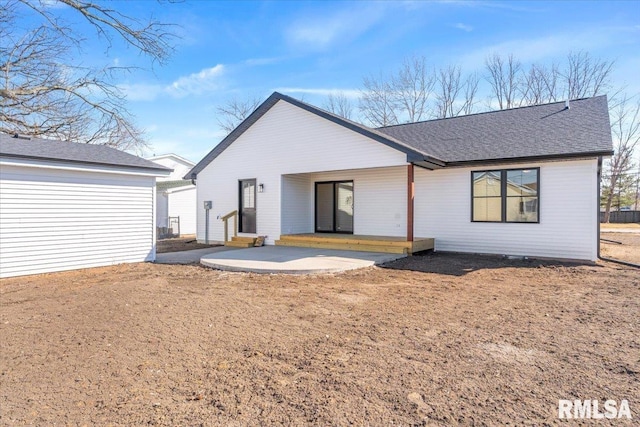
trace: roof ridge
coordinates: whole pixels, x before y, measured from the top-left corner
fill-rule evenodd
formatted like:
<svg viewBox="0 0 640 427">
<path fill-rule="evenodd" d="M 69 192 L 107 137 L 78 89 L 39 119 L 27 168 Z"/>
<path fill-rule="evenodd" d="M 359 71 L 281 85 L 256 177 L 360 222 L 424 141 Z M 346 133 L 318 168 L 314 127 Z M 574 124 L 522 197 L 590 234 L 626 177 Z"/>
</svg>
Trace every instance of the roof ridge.
<svg viewBox="0 0 640 427">
<path fill-rule="evenodd" d="M 562 104 L 568 101 L 569 103 L 574 102 L 594 99 L 608 96 L 605 94 L 597 96 L 578 98 L 560 101 L 556 101 L 548 103 L 530 105 L 487 111 L 485 111 L 474 113 L 457 116 L 423 120 L 414 122 L 402 123 L 391 125 L 374 128 L 374 129 L 378 130 L 396 127 L 432 122 L 455 119 L 461 119 L 467 117 L 512 111 L 540 107 L 549 106 L 557 104 Z"/>
</svg>

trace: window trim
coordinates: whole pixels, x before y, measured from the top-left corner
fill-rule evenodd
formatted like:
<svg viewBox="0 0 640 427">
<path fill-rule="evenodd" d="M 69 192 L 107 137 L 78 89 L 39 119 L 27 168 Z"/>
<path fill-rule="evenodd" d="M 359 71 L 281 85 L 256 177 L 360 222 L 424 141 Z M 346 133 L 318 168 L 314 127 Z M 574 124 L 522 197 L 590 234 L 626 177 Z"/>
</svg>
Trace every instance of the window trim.
<svg viewBox="0 0 640 427">
<path fill-rule="evenodd" d="M 472 223 L 496 223 L 519 224 L 539 224 L 540 222 L 541 205 L 540 186 L 540 167 L 517 167 L 519 168 L 471 170 L 470 175 L 470 219 Z M 520 171 L 523 170 L 536 170 L 537 200 L 537 221 L 508 221 L 506 213 L 507 209 L 507 201 L 509 197 L 507 194 L 507 173 L 511 171 Z M 499 172 L 500 176 L 501 196 L 500 194 L 501 206 L 501 221 L 488 221 L 474 220 L 474 173 L 489 173 L 491 172 Z M 480 195 L 478 198 L 482 198 Z"/>
</svg>

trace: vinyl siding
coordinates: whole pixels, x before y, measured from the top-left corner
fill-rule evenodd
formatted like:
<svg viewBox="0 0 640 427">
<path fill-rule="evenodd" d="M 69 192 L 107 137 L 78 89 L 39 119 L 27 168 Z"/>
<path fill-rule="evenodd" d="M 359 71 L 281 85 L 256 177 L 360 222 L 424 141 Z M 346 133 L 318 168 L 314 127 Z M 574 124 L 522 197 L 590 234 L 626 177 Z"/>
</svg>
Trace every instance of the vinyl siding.
<svg viewBox="0 0 640 427">
<path fill-rule="evenodd" d="M 166 194 L 162 191 L 158 191 L 156 195 L 156 226 L 161 227 L 168 227 L 168 198 Z"/>
<path fill-rule="evenodd" d="M 154 259 L 154 210 L 155 178 L 146 176 L 135 176 L 49 169 L 28 168 L 4 165 L 0 169 L 0 277 L 6 277 L 108 265 L 127 262 L 137 262 Z"/>
<path fill-rule="evenodd" d="M 499 166 L 500 169 L 540 167 L 540 223 L 471 223 L 471 171 L 480 171 L 488 168 L 455 168 L 432 171 L 416 168 L 415 229 L 416 236 L 435 237 L 436 250 L 574 259 L 595 260 L 597 256 L 597 159 Z"/>
<path fill-rule="evenodd" d="M 318 172 L 374 168 L 405 165 L 407 155 L 285 102 L 280 101 L 231 145 L 198 174 L 197 183 L 198 241 L 205 239 L 203 202 L 210 199 L 213 203 L 213 209 L 210 214 L 210 240 L 223 241 L 223 224 L 215 218 L 238 208 L 238 179 L 255 179 L 264 185 L 264 193 L 257 193 L 257 234 L 268 236 L 265 243 L 272 244 L 279 237 L 282 223 L 281 212 L 282 207 L 281 190 L 285 184 L 282 175 L 314 173 Z M 308 206 L 308 200 L 303 202 Z"/>
<path fill-rule="evenodd" d="M 354 184 L 354 234 L 393 236 L 406 236 L 407 192 L 407 171 L 406 166 L 396 167 L 312 174 L 309 176 L 311 183 L 309 189 L 312 199 L 315 191 L 314 182 L 345 180 L 352 180 Z M 313 222 L 313 210 L 311 216 Z"/>
<path fill-rule="evenodd" d="M 282 205 L 281 234 L 287 234 L 306 233 L 313 232 L 314 222 L 314 202 L 313 183 L 309 175 L 287 175 L 282 177 Z"/>
<path fill-rule="evenodd" d="M 176 189 L 171 191 L 168 195 L 168 217 L 180 217 L 180 233 L 183 235 L 196 233 L 196 187 L 190 187 L 186 189 Z"/>
<path fill-rule="evenodd" d="M 156 180 L 159 182 L 166 181 L 182 180 L 185 175 L 189 172 L 194 165 L 186 163 L 180 159 L 176 158 L 172 156 L 168 156 L 157 159 L 148 159 L 156 163 L 161 165 L 174 170 L 168 176 L 164 177 L 160 177 Z"/>
</svg>

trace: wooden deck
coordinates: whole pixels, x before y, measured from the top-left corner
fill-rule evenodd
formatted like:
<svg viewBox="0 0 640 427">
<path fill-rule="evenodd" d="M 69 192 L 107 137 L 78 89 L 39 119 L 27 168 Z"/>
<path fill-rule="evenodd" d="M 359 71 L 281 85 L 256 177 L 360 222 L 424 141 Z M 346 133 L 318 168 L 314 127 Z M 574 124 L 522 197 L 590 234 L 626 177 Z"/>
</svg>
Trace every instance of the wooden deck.
<svg viewBox="0 0 640 427">
<path fill-rule="evenodd" d="M 323 233 L 306 233 L 304 234 L 295 234 L 281 235 L 279 240 L 276 240 L 275 244 L 281 246 L 306 247 L 314 248 L 347 250 L 371 252 L 391 253 L 402 254 L 409 254 L 434 248 L 434 238 L 416 238 L 412 241 L 408 241 L 404 238 L 400 237 Z"/>
</svg>

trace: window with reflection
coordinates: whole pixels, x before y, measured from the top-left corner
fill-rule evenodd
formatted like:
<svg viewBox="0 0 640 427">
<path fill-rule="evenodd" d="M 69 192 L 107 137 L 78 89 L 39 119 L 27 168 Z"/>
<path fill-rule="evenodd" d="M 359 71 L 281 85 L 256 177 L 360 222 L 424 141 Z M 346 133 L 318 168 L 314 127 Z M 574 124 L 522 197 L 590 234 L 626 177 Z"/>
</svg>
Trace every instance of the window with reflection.
<svg viewBox="0 0 640 427">
<path fill-rule="evenodd" d="M 529 169 L 519 169 L 476 171 L 472 172 L 472 222 L 500 222 L 539 223 L 539 168 L 531 168 Z"/>
</svg>

